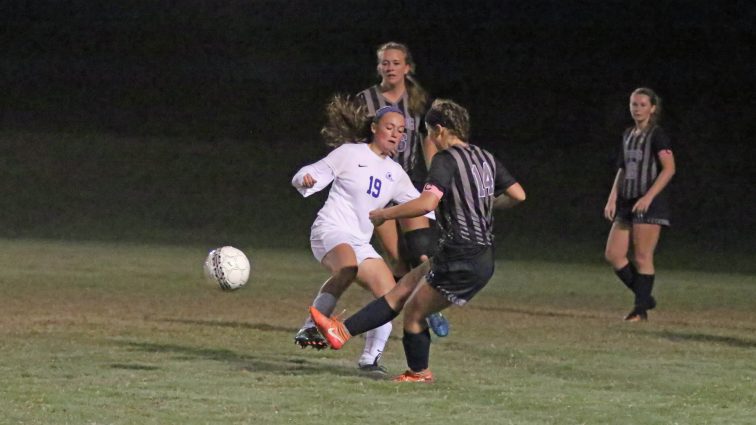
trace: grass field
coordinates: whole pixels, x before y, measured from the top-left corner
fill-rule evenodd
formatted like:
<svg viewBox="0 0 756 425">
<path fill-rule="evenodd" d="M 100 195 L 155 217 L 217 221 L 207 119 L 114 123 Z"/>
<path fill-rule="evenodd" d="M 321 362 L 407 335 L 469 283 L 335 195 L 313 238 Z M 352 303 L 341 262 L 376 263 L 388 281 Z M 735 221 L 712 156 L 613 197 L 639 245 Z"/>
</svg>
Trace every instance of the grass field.
<svg viewBox="0 0 756 425">
<path fill-rule="evenodd" d="M 646 324 L 624 324 L 621 319 L 632 299 L 605 265 L 510 261 L 500 262 L 489 286 L 467 307 L 450 309 L 451 336 L 433 341 L 431 365 L 438 381 L 430 385 L 397 384 L 360 376 L 355 367 L 361 343 L 358 339 L 339 352 L 300 350 L 291 339 L 303 320 L 309 300 L 326 275 L 306 250 L 246 250 L 255 264 L 249 286 L 229 294 L 204 286 L 200 269 L 207 251 L 205 247 L 8 240 L 0 240 L 0 423 L 9 424 L 426 424 L 753 424 L 756 402 L 756 275 L 659 269 L 657 297 L 659 305 Z M 383 361 L 393 374 L 405 368 L 398 321 Z M 368 297 L 354 287 L 341 303 L 352 314 Z"/>
</svg>

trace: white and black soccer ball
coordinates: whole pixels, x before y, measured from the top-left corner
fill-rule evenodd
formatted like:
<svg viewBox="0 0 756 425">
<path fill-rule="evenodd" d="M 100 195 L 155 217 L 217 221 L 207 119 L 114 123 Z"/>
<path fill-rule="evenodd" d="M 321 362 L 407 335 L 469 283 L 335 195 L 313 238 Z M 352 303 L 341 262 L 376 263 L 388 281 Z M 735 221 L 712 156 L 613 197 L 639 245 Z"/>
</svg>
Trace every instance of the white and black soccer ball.
<svg viewBox="0 0 756 425">
<path fill-rule="evenodd" d="M 204 264 L 204 272 L 209 282 L 214 286 L 226 291 L 235 290 L 245 285 L 248 281 L 251 269 L 250 263 L 246 255 L 239 249 L 229 246 L 223 246 L 210 251 Z"/>
</svg>

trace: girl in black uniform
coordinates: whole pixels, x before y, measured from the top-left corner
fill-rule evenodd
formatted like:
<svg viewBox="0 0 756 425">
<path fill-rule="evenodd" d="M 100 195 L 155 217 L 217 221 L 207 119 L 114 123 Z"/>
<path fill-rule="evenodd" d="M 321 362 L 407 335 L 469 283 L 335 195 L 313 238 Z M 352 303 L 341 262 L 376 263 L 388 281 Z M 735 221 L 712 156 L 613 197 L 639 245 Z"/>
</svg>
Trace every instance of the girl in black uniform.
<svg viewBox="0 0 756 425">
<path fill-rule="evenodd" d="M 370 117 L 382 107 L 395 106 L 404 112 L 406 119 L 405 136 L 397 148 L 397 154 L 392 158 L 402 166 L 417 189 L 421 191 L 428 173 L 428 165 L 437 150 L 436 146 L 422 134 L 422 118 L 426 110 L 429 96 L 414 77 L 415 64 L 410 51 L 406 45 L 395 42 L 386 42 L 377 49 L 377 70 L 382 82 L 357 93 L 357 99 L 364 103 Z M 438 233 L 436 227 L 425 217 L 410 217 L 396 220 L 389 220 L 375 228 L 374 232 L 381 244 L 396 279 L 399 280 L 407 271 L 433 255 L 438 246 Z M 428 317 L 428 322 L 435 334 L 440 337 L 448 336 L 449 331 L 448 320 L 439 312 Z M 365 361 L 369 361 L 370 355 L 366 352 Z"/>
<path fill-rule="evenodd" d="M 660 236 L 662 226 L 669 226 L 669 204 L 667 186 L 675 172 L 675 163 L 668 136 L 658 124 L 658 118 L 661 113 L 661 99 L 652 89 L 638 88 L 631 93 L 629 107 L 635 125 L 624 131 L 618 164 L 618 170 L 604 210 L 605 219 L 613 222 L 606 245 L 605 258 L 611 264 L 619 278 L 635 295 L 634 309 L 624 318 L 629 321 L 647 321 L 647 311 L 656 307 L 656 302 L 652 295 L 655 273 L 653 258 L 655 249 Z M 631 242 L 634 255 L 634 264 L 627 259 Z"/>
<path fill-rule="evenodd" d="M 430 382 L 434 379 L 429 369 L 430 334 L 424 319 L 428 314 L 442 310 L 453 304 L 464 305 L 487 284 L 494 271 L 493 242 L 493 209 L 510 207 L 525 200 L 525 192 L 500 162 L 490 153 L 468 142 L 469 128 L 469 114 L 464 108 L 449 100 L 436 100 L 424 118 L 431 139 L 439 150 L 432 162 L 426 184 L 420 197 L 401 205 L 372 211 L 369 218 L 377 225 L 388 219 L 420 216 L 434 209 L 442 232 L 439 252 L 432 258 L 409 272 L 388 294 L 374 301 L 343 322 L 325 316 L 315 308 L 310 309 L 313 320 L 334 349 L 338 349 L 351 337 L 392 320 L 404 307 L 404 330 L 403 343 L 409 370 L 393 379 L 402 382 Z"/>
</svg>

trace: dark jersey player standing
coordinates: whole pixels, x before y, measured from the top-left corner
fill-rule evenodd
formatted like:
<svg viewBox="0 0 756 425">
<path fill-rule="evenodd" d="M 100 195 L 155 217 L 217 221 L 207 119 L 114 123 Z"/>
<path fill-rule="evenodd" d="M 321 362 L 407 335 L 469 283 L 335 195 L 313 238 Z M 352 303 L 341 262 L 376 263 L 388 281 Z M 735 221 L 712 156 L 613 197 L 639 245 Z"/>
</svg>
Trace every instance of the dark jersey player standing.
<svg viewBox="0 0 756 425">
<path fill-rule="evenodd" d="M 442 232 L 439 252 L 430 260 L 413 269 L 386 295 L 372 302 L 343 322 L 325 316 L 316 309 L 310 309 L 314 321 L 334 349 L 338 349 L 351 337 L 390 321 L 404 309 L 403 344 L 409 370 L 393 379 L 400 382 L 432 382 L 434 378 L 429 369 L 430 335 L 424 319 L 428 314 L 440 311 L 454 304 L 462 306 L 472 299 L 488 282 L 494 272 L 493 241 L 493 209 L 507 208 L 525 200 L 525 192 L 500 162 L 489 152 L 467 142 L 469 133 L 469 115 L 465 109 L 452 101 L 439 99 L 434 102 L 425 117 L 425 122 L 430 138 L 439 149 L 431 164 L 428 178 L 420 197 L 401 205 L 372 211 L 369 216 L 376 225 L 387 219 L 418 216 L 434 210 Z"/>
<path fill-rule="evenodd" d="M 397 151 L 393 158 L 406 171 L 415 187 L 421 192 L 428 173 L 428 166 L 437 150 L 435 144 L 424 137 L 422 118 L 426 111 L 429 96 L 414 76 L 416 66 L 409 48 L 404 44 L 391 41 L 383 44 L 376 50 L 378 76 L 382 79 L 379 83 L 359 92 L 356 97 L 366 106 L 368 116 L 373 116 L 381 107 L 394 106 L 405 113 L 405 136 L 397 147 Z M 389 220 L 375 228 L 374 232 L 380 243 L 397 280 L 411 269 L 434 254 L 438 244 L 437 227 L 427 218 L 422 216 Z M 433 332 L 440 337 L 449 335 L 449 323 L 441 313 L 435 313 L 427 318 Z"/>
<path fill-rule="evenodd" d="M 652 294 L 655 277 L 654 254 L 661 232 L 661 227 L 670 225 L 669 203 L 667 186 L 675 172 L 675 162 L 668 136 L 658 124 L 661 108 L 661 99 L 652 89 L 638 88 L 631 93 L 629 107 L 635 125 L 624 132 L 616 176 L 604 212 L 605 218 L 613 222 L 606 244 L 605 258 L 611 264 L 619 278 L 635 295 L 634 309 L 624 318 L 628 321 L 647 321 L 647 311 L 656 307 L 656 302 Z M 634 264 L 627 258 L 631 243 L 633 248 Z"/>
</svg>

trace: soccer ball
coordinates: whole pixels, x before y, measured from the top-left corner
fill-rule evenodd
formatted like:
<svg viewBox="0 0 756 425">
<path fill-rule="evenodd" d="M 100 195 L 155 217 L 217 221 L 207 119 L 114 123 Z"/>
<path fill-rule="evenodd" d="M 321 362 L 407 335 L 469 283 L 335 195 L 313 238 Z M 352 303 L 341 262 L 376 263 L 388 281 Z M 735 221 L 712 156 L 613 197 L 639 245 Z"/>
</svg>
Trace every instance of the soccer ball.
<svg viewBox="0 0 756 425">
<path fill-rule="evenodd" d="M 225 291 L 229 291 L 237 289 L 245 285 L 248 280 L 251 268 L 249 260 L 243 252 L 236 248 L 229 246 L 223 246 L 210 251 L 204 264 L 204 272 L 209 282 L 214 286 L 216 286 Z"/>
</svg>

